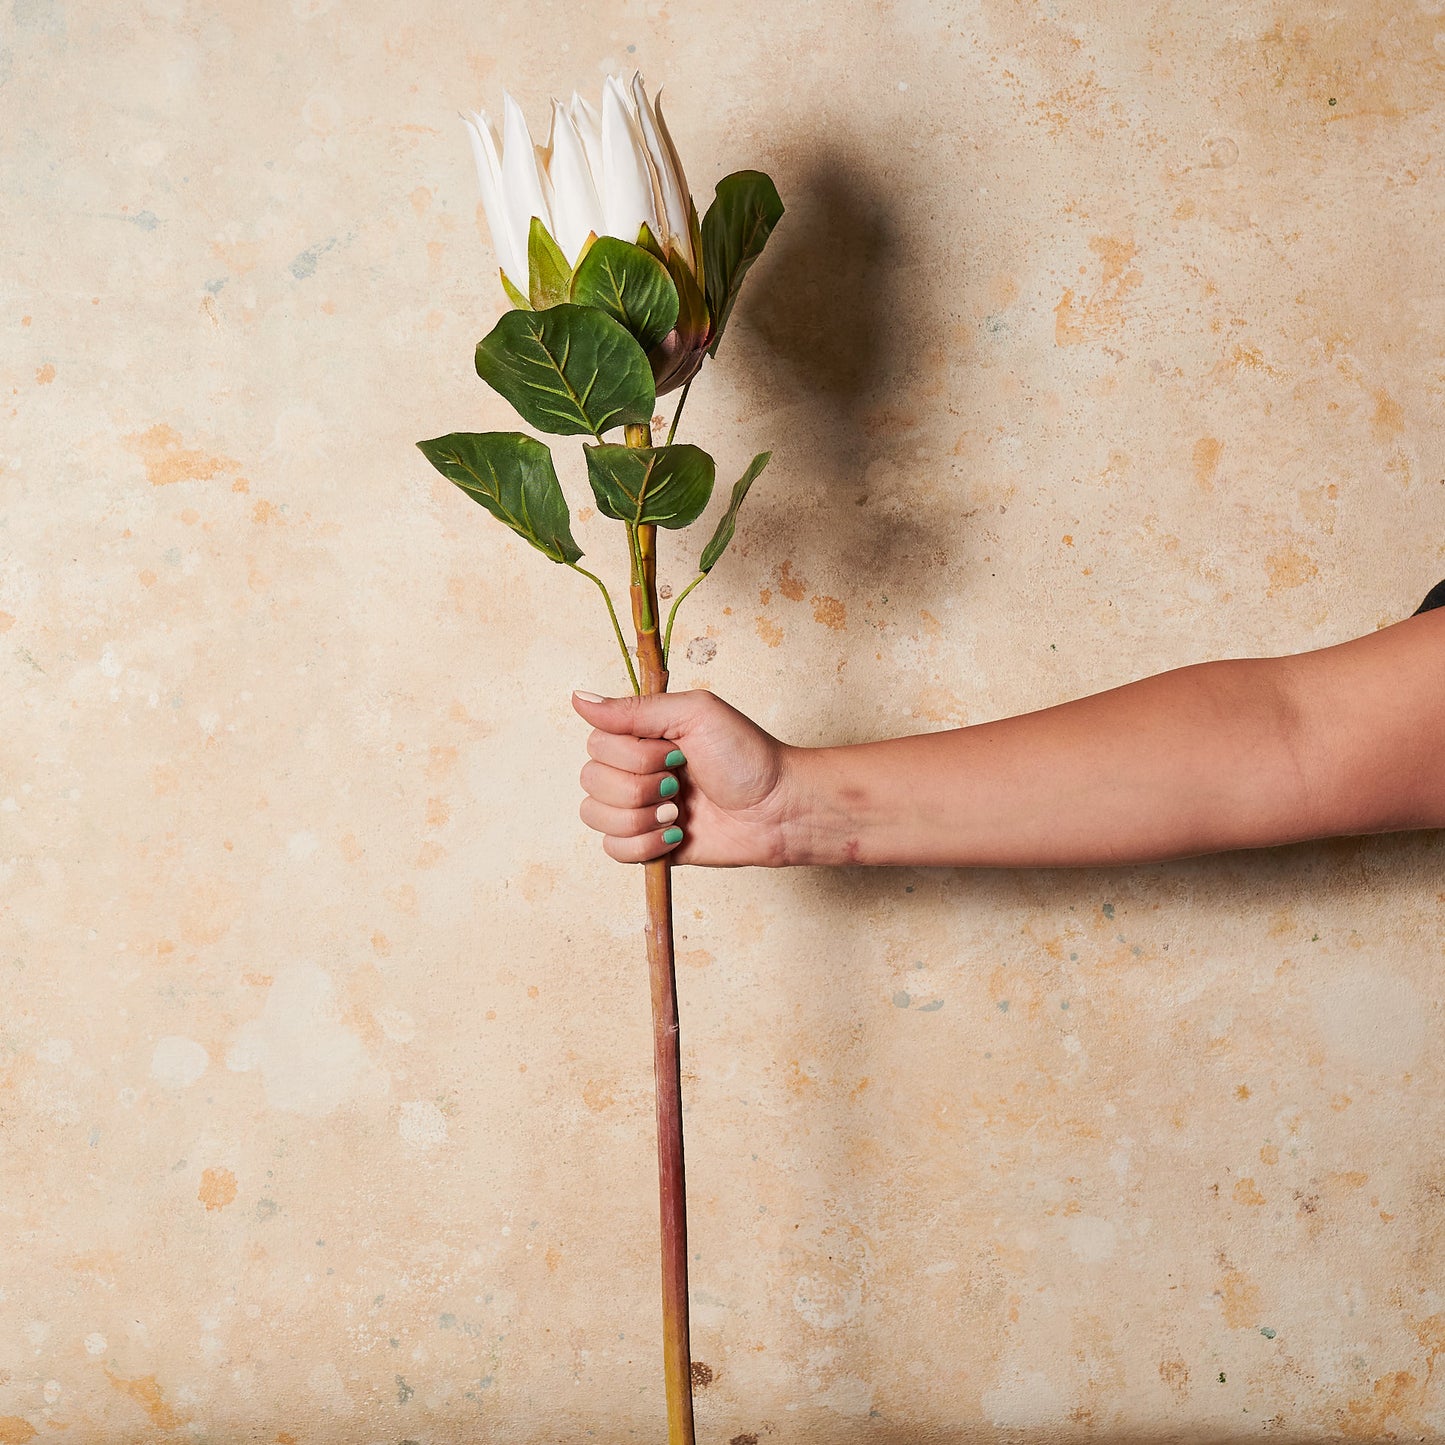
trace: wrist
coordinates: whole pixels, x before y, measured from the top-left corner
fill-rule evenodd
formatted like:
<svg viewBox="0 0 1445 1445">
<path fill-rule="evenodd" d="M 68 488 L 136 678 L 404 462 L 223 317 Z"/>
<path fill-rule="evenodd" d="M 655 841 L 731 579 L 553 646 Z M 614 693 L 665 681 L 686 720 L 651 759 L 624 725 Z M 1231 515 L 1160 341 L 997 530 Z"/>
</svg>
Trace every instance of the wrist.
<svg viewBox="0 0 1445 1445">
<path fill-rule="evenodd" d="M 805 748 L 788 746 L 783 755 L 780 795 L 778 866 L 824 866 L 860 861 L 857 837 L 849 832 L 838 795 L 836 748 Z"/>
</svg>

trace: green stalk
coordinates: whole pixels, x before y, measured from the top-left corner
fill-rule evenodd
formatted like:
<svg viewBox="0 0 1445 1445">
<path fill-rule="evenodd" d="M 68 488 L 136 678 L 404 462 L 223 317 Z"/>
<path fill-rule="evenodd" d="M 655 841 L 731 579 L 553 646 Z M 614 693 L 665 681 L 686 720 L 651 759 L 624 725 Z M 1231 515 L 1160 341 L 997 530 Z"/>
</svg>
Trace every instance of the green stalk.
<svg viewBox="0 0 1445 1445">
<path fill-rule="evenodd" d="M 640 695 L 641 690 L 631 656 L 625 641 L 610 593 L 601 579 L 594 574 L 574 563 L 569 563 L 573 570 L 593 581 L 602 593 L 617 642 L 625 663 L 634 695 Z"/>
<path fill-rule="evenodd" d="M 683 388 L 680 397 L 669 431 L 666 444 L 671 445 L 676 432 L 679 420 L 694 378 L 690 378 Z"/>
<path fill-rule="evenodd" d="M 664 664 L 668 661 L 670 654 L 673 625 L 678 608 L 683 600 L 689 595 L 691 591 L 705 579 L 707 573 L 700 573 L 674 600 L 670 609 L 665 629 L 663 644 L 663 652 Z"/>
</svg>

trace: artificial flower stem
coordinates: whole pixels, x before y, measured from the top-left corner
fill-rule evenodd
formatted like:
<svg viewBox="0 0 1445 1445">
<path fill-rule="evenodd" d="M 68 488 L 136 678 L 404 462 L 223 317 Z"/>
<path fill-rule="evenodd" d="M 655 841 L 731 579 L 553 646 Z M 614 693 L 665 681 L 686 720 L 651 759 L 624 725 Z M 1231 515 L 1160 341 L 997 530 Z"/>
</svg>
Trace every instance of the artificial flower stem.
<svg viewBox="0 0 1445 1445">
<path fill-rule="evenodd" d="M 625 663 L 634 695 L 639 695 L 641 690 L 630 652 L 627 647 L 609 590 L 600 578 L 586 569 L 571 563 L 573 570 L 593 581 L 602 593 L 617 642 Z"/>
<path fill-rule="evenodd" d="M 675 435 L 680 417 L 694 378 L 690 378 L 683 387 L 668 433 L 666 444 L 671 445 Z"/>
<path fill-rule="evenodd" d="M 676 989 L 669 856 L 644 863 L 647 922 L 646 930 L 653 1019 L 663 1306 L 664 1366 L 668 1422 L 668 1445 L 695 1445 L 689 1329 L 686 1209 L 678 1011 Z M 635 530 L 640 579 L 630 588 L 643 695 L 666 692 L 669 677 L 657 628 L 656 565 L 656 527 L 640 524 Z M 650 425 L 626 427 L 627 446 L 651 446 Z"/>
<path fill-rule="evenodd" d="M 673 602 L 669 612 L 664 634 L 663 645 L 664 665 L 670 656 L 673 625 L 678 608 L 683 600 L 705 579 L 707 573 L 700 573 L 697 577 L 681 592 Z"/>
</svg>

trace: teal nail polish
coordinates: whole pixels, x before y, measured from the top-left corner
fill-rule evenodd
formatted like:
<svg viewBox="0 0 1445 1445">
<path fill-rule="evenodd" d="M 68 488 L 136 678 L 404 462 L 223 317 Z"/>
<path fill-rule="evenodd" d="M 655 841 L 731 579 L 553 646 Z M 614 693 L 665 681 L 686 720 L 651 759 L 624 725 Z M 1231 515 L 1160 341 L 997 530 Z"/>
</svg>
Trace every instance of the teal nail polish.
<svg viewBox="0 0 1445 1445">
<path fill-rule="evenodd" d="M 669 769 L 679 767 L 685 765 L 686 759 L 684 753 L 674 748 L 666 757 L 664 761 L 664 766 Z"/>
<path fill-rule="evenodd" d="M 675 796 L 679 790 L 679 784 L 677 779 L 669 775 L 663 778 L 660 785 L 660 796 L 665 799 Z"/>
<path fill-rule="evenodd" d="M 663 843 L 671 845 L 682 841 L 684 834 L 682 829 L 675 827 L 670 827 L 663 833 Z"/>
</svg>

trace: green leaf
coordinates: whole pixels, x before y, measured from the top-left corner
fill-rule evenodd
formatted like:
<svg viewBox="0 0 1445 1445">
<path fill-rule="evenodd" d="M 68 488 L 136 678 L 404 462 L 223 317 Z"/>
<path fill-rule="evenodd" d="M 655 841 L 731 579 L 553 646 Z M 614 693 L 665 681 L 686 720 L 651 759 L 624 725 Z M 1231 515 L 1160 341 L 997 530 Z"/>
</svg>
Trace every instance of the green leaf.
<svg viewBox="0 0 1445 1445">
<path fill-rule="evenodd" d="M 706 298 L 680 252 L 674 249 L 669 252 L 667 262 L 668 270 L 679 297 L 679 309 L 676 325 L 690 349 L 696 348 L 706 336 L 709 320 Z"/>
<path fill-rule="evenodd" d="M 499 269 L 499 273 L 504 291 L 514 307 L 524 310 L 532 310 L 530 302 L 512 283 L 505 273 Z"/>
<path fill-rule="evenodd" d="M 641 224 L 636 244 L 660 261 L 664 259 L 664 250 L 648 223 L 644 220 Z"/>
<path fill-rule="evenodd" d="M 700 573 L 705 574 L 709 573 L 733 539 L 738 512 L 750 488 L 770 460 L 772 452 L 768 451 L 755 456 L 742 476 L 734 485 L 728 508 L 720 520 L 712 538 L 702 552 L 699 564 Z"/>
<path fill-rule="evenodd" d="M 745 274 L 764 247 L 784 209 L 773 182 L 762 172 L 741 171 L 724 178 L 717 186 L 715 196 L 701 224 L 708 309 L 716 320 L 709 355 L 714 356 Z"/>
<path fill-rule="evenodd" d="M 671 332 L 678 319 L 679 300 L 677 289 L 665 265 L 643 249 L 611 235 L 599 238 L 579 265 L 571 283 L 571 300 L 598 308 L 622 324 L 645 350 L 650 350 Z"/>
<path fill-rule="evenodd" d="M 655 386 L 645 352 L 622 325 L 594 307 L 563 303 L 541 311 L 507 311 L 475 350 L 477 374 L 512 404 L 526 422 L 540 430 L 558 435 L 590 433 L 599 438 L 607 428 L 649 422 L 655 403 Z"/>
<path fill-rule="evenodd" d="M 634 525 L 653 524 L 674 529 L 687 526 L 701 514 L 710 498 L 715 478 L 715 462 L 705 451 L 691 444 L 638 448 L 615 445 L 585 446 L 589 478 L 600 509 L 606 515 Z"/>
<path fill-rule="evenodd" d="M 563 253 L 539 218 L 534 216 L 531 220 L 528 240 L 529 298 L 534 309 L 544 309 L 567 300 L 571 269 Z"/>
<path fill-rule="evenodd" d="M 482 433 L 456 433 L 416 443 L 433 465 L 487 510 L 555 562 L 571 565 L 583 556 L 571 533 L 569 511 L 547 445 L 516 431 Z"/>
</svg>

